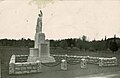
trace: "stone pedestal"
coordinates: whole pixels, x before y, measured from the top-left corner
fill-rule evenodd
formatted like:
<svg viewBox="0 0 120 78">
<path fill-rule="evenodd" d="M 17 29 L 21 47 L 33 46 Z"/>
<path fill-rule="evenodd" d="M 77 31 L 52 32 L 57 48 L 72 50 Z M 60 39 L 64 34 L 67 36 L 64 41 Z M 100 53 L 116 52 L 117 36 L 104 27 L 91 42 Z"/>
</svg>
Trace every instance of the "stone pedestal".
<svg viewBox="0 0 120 78">
<path fill-rule="evenodd" d="M 38 33 L 40 34 L 36 34 L 35 37 L 35 47 L 34 48 L 30 48 L 30 54 L 27 61 L 30 62 L 34 62 L 39 60 L 42 64 L 43 63 L 55 62 L 55 61 L 54 57 L 50 56 L 50 42 L 47 40 L 43 40 L 45 39 L 45 35 L 42 33 Z"/>
<path fill-rule="evenodd" d="M 35 62 L 39 56 L 39 49 L 37 48 L 30 48 L 30 54 L 27 61 L 30 62 Z"/>
<path fill-rule="evenodd" d="M 39 57 L 39 49 L 37 48 L 30 48 L 30 56 Z"/>
<path fill-rule="evenodd" d="M 50 56 L 50 42 L 47 40 L 45 40 L 45 35 L 46 34 L 42 33 L 42 14 L 39 14 L 39 16 L 37 20 L 36 30 L 35 39 L 34 48 L 30 48 L 30 54 L 27 61 L 31 62 L 40 61 L 42 63 L 44 63 L 55 62 L 55 61 L 54 57 Z M 42 13 L 41 10 L 40 12 Z"/>
<path fill-rule="evenodd" d="M 39 32 L 35 34 L 35 41 L 34 48 L 38 48 L 38 45 L 41 43 L 45 43 L 45 34 L 40 32 Z"/>
</svg>

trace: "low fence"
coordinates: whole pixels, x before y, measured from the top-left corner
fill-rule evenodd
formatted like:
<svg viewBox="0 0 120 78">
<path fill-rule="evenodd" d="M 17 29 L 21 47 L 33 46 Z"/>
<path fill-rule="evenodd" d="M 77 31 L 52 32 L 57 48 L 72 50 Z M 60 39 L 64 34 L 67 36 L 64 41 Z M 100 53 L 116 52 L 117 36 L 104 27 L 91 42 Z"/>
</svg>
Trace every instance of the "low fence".
<svg viewBox="0 0 120 78">
<path fill-rule="evenodd" d="M 81 61 L 81 59 L 85 59 L 88 60 L 88 56 L 77 56 L 69 55 L 71 56 L 65 55 L 52 55 L 55 59 L 57 61 L 61 61 L 62 59 L 66 59 L 68 63 L 80 63 Z"/>
<path fill-rule="evenodd" d="M 100 59 L 98 58 L 100 57 L 88 57 L 88 61 L 86 61 L 90 64 L 99 64 Z"/>
<path fill-rule="evenodd" d="M 99 64 L 99 66 L 113 66 L 117 65 L 117 58 L 115 57 L 111 57 L 113 58 L 98 58 L 100 59 Z"/>
<path fill-rule="evenodd" d="M 117 64 L 117 58 L 115 57 L 110 58 L 98 57 L 82 56 L 77 56 L 69 55 L 71 56 L 65 55 L 51 55 L 55 58 L 56 62 L 52 63 L 41 63 L 40 61 L 32 62 L 27 62 L 28 56 L 29 55 L 12 55 L 11 60 L 10 58 L 9 69 L 9 74 L 19 74 L 34 73 L 41 72 L 41 64 L 48 67 L 53 67 L 61 64 L 61 69 L 66 70 L 67 70 L 67 64 L 73 65 L 80 64 L 81 68 L 87 68 L 87 64 L 97 64 L 97 65 L 102 67 L 103 66 L 116 66 Z"/>
<path fill-rule="evenodd" d="M 27 62 L 28 56 L 29 55 L 15 55 L 15 60 L 16 64 L 18 62 Z"/>
<path fill-rule="evenodd" d="M 102 57 L 97 57 L 83 56 L 77 56 L 69 55 L 71 56 L 65 55 L 53 55 L 54 58 L 59 61 L 63 59 L 66 59 L 68 64 L 72 64 L 70 65 L 74 64 L 72 65 L 77 64 L 81 62 L 81 59 L 85 59 L 87 64 L 96 64 L 100 66 L 116 66 L 117 64 L 117 58 L 115 57 L 108 58 Z"/>
<path fill-rule="evenodd" d="M 24 62 L 26 60 L 24 58 L 23 59 L 22 58 L 21 57 L 23 57 L 27 57 L 23 55 L 20 57 L 20 56 L 19 55 L 20 58 L 19 60 L 18 62 L 18 56 L 12 55 L 11 60 L 10 58 L 9 69 L 9 74 L 20 74 L 33 73 L 41 72 L 41 63 L 39 61 L 35 62 Z M 17 56 L 17 63 L 16 61 L 15 57 L 16 58 Z M 20 59 L 22 60 L 22 61 L 20 61 Z M 23 62 L 23 60 L 24 59 L 24 60 Z"/>
</svg>

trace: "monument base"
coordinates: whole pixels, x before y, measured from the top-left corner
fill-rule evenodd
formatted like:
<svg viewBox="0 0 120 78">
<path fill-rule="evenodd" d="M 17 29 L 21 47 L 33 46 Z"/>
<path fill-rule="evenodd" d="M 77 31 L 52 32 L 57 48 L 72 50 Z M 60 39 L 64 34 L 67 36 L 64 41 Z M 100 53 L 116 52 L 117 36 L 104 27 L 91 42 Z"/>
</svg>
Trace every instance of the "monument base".
<svg viewBox="0 0 120 78">
<path fill-rule="evenodd" d="M 27 62 L 36 62 L 39 57 L 32 56 L 28 56 Z"/>
<path fill-rule="evenodd" d="M 48 63 L 55 62 L 55 61 L 54 57 L 50 56 L 43 56 L 38 59 L 39 60 L 42 62 L 40 63 Z"/>
<path fill-rule="evenodd" d="M 45 56 L 39 57 L 29 56 L 27 61 L 30 62 L 35 62 L 39 60 L 41 63 L 48 63 L 55 62 L 55 61 L 54 57 L 50 56 Z"/>
</svg>

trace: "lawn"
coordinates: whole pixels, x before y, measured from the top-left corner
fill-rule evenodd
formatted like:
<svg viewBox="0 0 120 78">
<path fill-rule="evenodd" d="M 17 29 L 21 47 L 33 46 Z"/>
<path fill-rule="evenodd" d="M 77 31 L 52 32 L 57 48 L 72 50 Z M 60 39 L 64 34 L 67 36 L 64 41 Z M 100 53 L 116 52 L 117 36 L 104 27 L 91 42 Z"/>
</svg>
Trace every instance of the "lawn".
<svg viewBox="0 0 120 78">
<path fill-rule="evenodd" d="M 73 78 L 83 76 L 96 74 L 105 73 L 115 72 L 120 71 L 120 53 L 119 51 L 115 53 L 113 53 L 109 51 L 93 52 L 84 51 L 68 50 L 55 49 L 51 49 L 51 53 L 54 54 L 61 54 L 76 55 L 84 55 L 105 57 L 113 57 L 113 56 L 117 57 L 118 61 L 118 66 L 112 67 L 99 67 L 98 65 L 88 64 L 87 63 L 87 67 L 86 69 L 82 69 L 80 68 L 80 64 L 74 65 L 69 65 L 68 63 L 68 69 L 69 70 L 65 71 L 60 70 L 60 65 L 53 67 L 47 67 L 43 65 L 42 66 L 42 73 L 27 74 L 21 75 L 9 75 L 8 72 L 8 68 L 9 62 L 11 55 L 16 54 L 20 54 L 29 55 L 29 48 L 23 47 L 0 47 L 0 52 L 2 59 L 1 65 L 2 73 L 2 78 Z"/>
</svg>

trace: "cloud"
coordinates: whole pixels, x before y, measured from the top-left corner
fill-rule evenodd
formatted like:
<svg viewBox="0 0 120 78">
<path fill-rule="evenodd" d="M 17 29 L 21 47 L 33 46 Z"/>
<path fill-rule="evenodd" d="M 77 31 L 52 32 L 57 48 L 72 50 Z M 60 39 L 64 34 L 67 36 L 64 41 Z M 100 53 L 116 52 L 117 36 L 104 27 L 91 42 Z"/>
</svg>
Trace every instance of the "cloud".
<svg viewBox="0 0 120 78">
<path fill-rule="evenodd" d="M 46 7 L 46 5 L 50 3 L 53 3 L 58 0 L 32 0 L 28 3 L 31 4 L 35 4 L 39 7 L 37 8 L 42 8 Z"/>
</svg>

